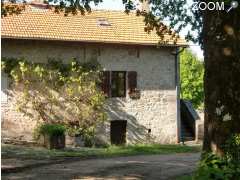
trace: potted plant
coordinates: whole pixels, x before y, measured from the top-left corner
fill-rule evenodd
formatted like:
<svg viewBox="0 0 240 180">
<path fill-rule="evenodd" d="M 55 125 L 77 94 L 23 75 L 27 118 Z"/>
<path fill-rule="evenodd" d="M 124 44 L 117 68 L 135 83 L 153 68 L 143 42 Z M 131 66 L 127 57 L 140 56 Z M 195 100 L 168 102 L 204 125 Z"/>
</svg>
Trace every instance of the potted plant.
<svg viewBox="0 0 240 180">
<path fill-rule="evenodd" d="M 46 148 L 51 149 L 60 149 L 65 148 L 65 130 L 66 130 L 64 126 L 60 124 L 42 124 L 39 128 L 39 134 L 43 136 L 43 143 Z"/>
</svg>

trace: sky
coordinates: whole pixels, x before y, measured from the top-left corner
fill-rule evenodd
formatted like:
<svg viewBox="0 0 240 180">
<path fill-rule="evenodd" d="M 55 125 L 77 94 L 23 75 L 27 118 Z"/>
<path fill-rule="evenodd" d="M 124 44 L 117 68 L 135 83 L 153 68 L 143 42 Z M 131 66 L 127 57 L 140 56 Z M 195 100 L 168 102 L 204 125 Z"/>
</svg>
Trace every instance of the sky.
<svg viewBox="0 0 240 180">
<path fill-rule="evenodd" d="M 102 0 L 104 1 L 97 6 L 93 6 L 95 5 L 93 4 L 90 6 L 94 9 L 98 9 L 101 10 L 99 9 L 110 10 L 124 10 L 124 5 L 122 4 L 122 0 Z M 189 42 L 190 50 L 191 48 L 192 52 L 196 54 L 199 59 L 203 60 L 203 53 L 201 49 L 197 44 L 192 44 L 194 43 Z M 187 30 L 182 30 L 184 31 L 180 32 L 180 36 L 183 36 L 187 34 Z M 191 0 L 187 0 L 189 4 L 190 7 L 192 1 Z"/>
</svg>

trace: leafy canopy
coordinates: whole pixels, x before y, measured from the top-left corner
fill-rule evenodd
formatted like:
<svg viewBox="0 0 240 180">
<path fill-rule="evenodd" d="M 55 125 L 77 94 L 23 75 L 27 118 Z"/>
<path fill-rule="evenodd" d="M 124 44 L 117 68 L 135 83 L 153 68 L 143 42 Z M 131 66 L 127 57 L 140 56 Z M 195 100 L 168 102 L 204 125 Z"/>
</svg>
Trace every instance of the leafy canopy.
<svg viewBox="0 0 240 180">
<path fill-rule="evenodd" d="M 198 60 L 197 57 L 188 50 L 185 50 L 181 53 L 180 58 L 180 68 L 181 88 L 181 98 L 191 100 L 192 103 L 195 108 L 201 108 L 203 107 L 204 95 L 203 85 L 204 67 L 203 63 Z"/>
</svg>

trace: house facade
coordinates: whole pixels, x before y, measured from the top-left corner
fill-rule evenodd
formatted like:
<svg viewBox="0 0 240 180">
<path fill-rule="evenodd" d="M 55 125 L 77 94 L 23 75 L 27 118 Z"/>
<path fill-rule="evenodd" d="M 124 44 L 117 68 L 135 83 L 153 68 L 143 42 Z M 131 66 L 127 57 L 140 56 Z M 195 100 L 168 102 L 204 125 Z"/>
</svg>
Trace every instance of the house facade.
<svg viewBox="0 0 240 180">
<path fill-rule="evenodd" d="M 176 53 L 181 46 L 186 46 L 186 42 L 180 38 L 174 43 L 168 35 L 163 36 L 166 40 L 164 44 L 158 46 L 159 38 L 154 32 L 148 33 L 144 31 L 144 23 L 142 17 L 137 17 L 133 12 L 128 15 L 123 12 L 115 11 L 94 11 L 90 14 L 64 17 L 64 15 L 54 13 L 46 8 L 37 11 L 35 6 L 31 6 L 27 11 L 17 16 L 6 17 L 2 19 L 2 57 L 13 57 L 18 58 L 23 57 L 27 60 L 35 62 L 46 62 L 50 58 L 60 59 L 66 62 L 74 57 L 79 61 L 89 61 L 93 59 L 98 61 L 101 65 L 104 71 L 104 76 L 105 92 L 108 96 L 106 105 L 106 109 L 108 116 L 108 121 L 100 127 L 98 127 L 97 136 L 102 141 L 108 143 L 146 143 L 150 142 L 161 143 L 175 143 L 179 142 L 180 116 L 178 83 L 178 56 Z M 2 137 L 7 138 L 27 140 L 32 140 L 32 133 L 37 122 L 16 111 L 14 103 L 14 96 L 9 96 L 7 91 L 11 89 L 9 80 L 2 72 L 2 96 L 1 100 L 2 114 Z"/>
</svg>

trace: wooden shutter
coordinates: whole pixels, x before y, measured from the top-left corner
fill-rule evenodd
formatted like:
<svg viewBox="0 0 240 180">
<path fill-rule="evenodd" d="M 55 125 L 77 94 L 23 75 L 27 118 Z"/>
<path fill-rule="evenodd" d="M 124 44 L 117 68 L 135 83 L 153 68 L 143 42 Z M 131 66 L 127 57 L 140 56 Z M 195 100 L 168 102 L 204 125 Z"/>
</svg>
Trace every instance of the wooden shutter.
<svg viewBox="0 0 240 180">
<path fill-rule="evenodd" d="M 111 96 L 110 95 L 110 71 L 104 71 L 103 70 L 101 79 L 102 81 L 102 85 L 101 83 L 102 90 L 107 97 Z"/>
<path fill-rule="evenodd" d="M 129 93 L 130 93 L 134 92 L 137 87 L 137 72 L 135 71 L 131 71 L 129 72 L 128 73 L 128 85 Z"/>
<path fill-rule="evenodd" d="M 1 103 L 7 103 L 8 101 L 8 95 L 7 90 L 8 92 L 8 87 L 9 81 L 8 83 L 8 78 L 7 74 L 5 74 L 2 70 L 1 75 Z"/>
</svg>

